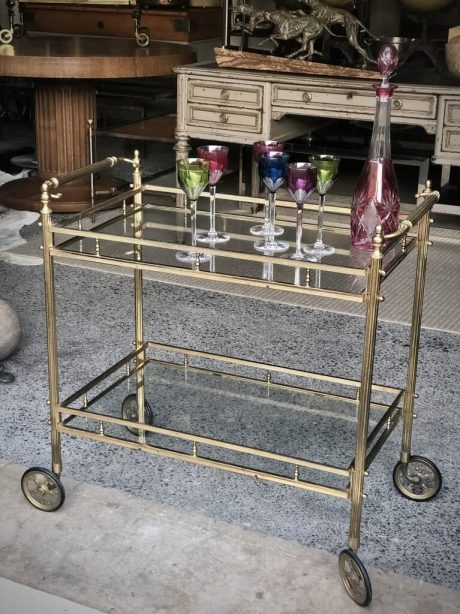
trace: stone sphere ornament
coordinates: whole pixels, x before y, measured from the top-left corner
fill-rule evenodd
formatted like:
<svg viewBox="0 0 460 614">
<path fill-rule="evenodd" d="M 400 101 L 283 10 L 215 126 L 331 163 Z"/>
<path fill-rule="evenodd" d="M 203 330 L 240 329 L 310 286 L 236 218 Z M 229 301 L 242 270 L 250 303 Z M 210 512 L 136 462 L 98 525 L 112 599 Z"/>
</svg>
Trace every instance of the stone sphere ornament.
<svg viewBox="0 0 460 614">
<path fill-rule="evenodd" d="M 460 80 L 460 36 L 455 36 L 446 44 L 445 49 L 445 54 L 447 67 L 450 74 Z"/>
<path fill-rule="evenodd" d="M 21 329 L 19 320 L 13 308 L 4 300 L 0 298 L 0 361 L 11 355 L 17 348 L 19 344 L 21 335 Z"/>
</svg>

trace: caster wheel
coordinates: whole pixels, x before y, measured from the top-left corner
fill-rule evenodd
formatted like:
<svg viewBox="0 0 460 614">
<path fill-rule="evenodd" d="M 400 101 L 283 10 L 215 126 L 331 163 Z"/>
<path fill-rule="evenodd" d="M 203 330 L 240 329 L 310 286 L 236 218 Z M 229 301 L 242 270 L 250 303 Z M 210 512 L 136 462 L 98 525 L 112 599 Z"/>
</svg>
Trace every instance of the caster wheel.
<svg viewBox="0 0 460 614">
<path fill-rule="evenodd" d="M 13 33 L 11 30 L 3 29 L 4 30 L 0 30 L 0 43 L 5 44 L 10 44 L 13 39 Z"/>
<path fill-rule="evenodd" d="M 21 481 L 21 488 L 24 495 L 31 504 L 38 509 L 48 512 L 54 511 L 60 508 L 64 502 L 65 498 L 65 493 L 64 488 L 58 476 L 51 471 L 40 467 L 32 467 L 23 474 Z"/>
<path fill-rule="evenodd" d="M 426 501 L 435 497 L 441 489 L 442 483 L 442 477 L 440 472 L 436 465 L 431 461 L 421 456 L 411 456 L 409 463 L 405 466 L 401 461 L 396 464 L 393 473 L 393 481 L 398 491 L 405 497 L 411 500 L 418 501 Z"/>
<path fill-rule="evenodd" d="M 138 421 L 139 417 L 137 405 L 137 399 L 136 394 L 129 394 L 124 400 L 122 404 L 121 415 L 123 419 L 133 421 Z M 151 425 L 153 420 L 153 412 L 149 403 L 145 399 L 144 406 L 144 412 L 145 424 Z M 139 435 L 139 429 L 131 427 L 126 427 L 128 431 L 135 435 Z"/>
<path fill-rule="evenodd" d="M 148 46 L 150 42 L 150 33 L 149 29 L 145 27 L 141 27 L 136 34 L 136 41 L 139 46 L 142 47 Z"/>
<path fill-rule="evenodd" d="M 349 595 L 358 605 L 363 607 L 369 605 L 372 599 L 372 589 L 370 580 L 366 570 L 363 564 L 357 555 L 351 549 L 344 549 L 339 556 L 339 569 L 342 581 L 346 591 Z"/>
</svg>

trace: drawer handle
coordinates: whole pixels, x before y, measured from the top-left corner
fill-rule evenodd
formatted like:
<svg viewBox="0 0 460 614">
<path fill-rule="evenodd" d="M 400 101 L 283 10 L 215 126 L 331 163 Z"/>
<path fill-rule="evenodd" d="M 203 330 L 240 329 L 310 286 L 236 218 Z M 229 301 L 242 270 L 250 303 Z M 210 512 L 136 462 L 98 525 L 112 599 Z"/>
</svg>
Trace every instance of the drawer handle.
<svg viewBox="0 0 460 614">
<path fill-rule="evenodd" d="M 228 100 L 230 96 L 230 94 L 229 90 L 225 89 L 222 90 L 220 95 L 221 99 L 226 100 Z"/>
<path fill-rule="evenodd" d="M 309 92 L 304 92 L 302 95 L 302 97 L 303 101 L 308 103 L 311 102 L 312 98 L 312 94 Z"/>
<path fill-rule="evenodd" d="M 224 113 L 221 113 L 219 117 L 221 123 L 227 123 L 229 121 L 229 117 L 228 114 Z"/>
<path fill-rule="evenodd" d="M 399 110 L 403 108 L 403 102 L 401 99 L 397 98 L 393 100 L 393 104 L 392 106 L 394 110 Z"/>
</svg>

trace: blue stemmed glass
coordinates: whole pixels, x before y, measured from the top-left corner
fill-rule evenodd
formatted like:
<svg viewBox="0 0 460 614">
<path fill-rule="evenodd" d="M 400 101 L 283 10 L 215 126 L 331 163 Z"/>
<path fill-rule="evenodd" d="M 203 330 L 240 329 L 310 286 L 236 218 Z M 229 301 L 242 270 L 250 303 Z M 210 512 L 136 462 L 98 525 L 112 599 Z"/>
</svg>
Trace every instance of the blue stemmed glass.
<svg viewBox="0 0 460 614">
<path fill-rule="evenodd" d="M 284 151 L 284 144 L 274 140 L 266 140 L 262 141 L 258 141 L 253 144 L 253 159 L 259 168 L 259 163 L 260 155 L 272 151 Z M 258 224 L 250 227 L 250 234 L 257 236 L 264 236 L 268 234 L 269 230 L 268 201 L 267 189 L 266 186 L 264 190 L 265 194 L 264 219 L 263 224 Z M 274 235 L 277 236 L 282 235 L 285 230 L 277 225 L 274 229 Z"/>
<path fill-rule="evenodd" d="M 268 191 L 268 217 L 269 225 L 268 234 L 261 240 L 254 244 L 254 248 L 259 251 L 276 252 L 283 252 L 289 250 L 289 242 L 275 239 L 274 228 L 275 230 L 276 202 L 276 192 L 285 183 L 286 170 L 289 159 L 289 155 L 285 152 L 271 151 L 270 152 L 262 153 L 259 158 L 259 173 L 262 180 Z"/>
</svg>

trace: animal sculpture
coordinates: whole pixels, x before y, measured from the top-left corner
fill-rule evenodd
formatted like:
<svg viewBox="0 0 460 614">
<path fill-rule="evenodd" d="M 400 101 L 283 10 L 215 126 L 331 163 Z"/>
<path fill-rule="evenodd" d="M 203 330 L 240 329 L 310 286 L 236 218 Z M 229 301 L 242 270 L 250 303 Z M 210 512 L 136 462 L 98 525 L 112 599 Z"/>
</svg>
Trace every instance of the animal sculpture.
<svg viewBox="0 0 460 614">
<path fill-rule="evenodd" d="M 335 8 L 324 3 L 319 0 L 300 0 L 307 8 L 310 12 L 310 15 L 314 17 L 326 27 L 338 24 L 344 27 L 346 37 L 350 45 L 368 62 L 375 63 L 373 59 L 368 56 L 365 50 L 360 44 L 358 38 L 360 30 L 363 30 L 373 38 L 377 38 L 363 25 L 361 21 L 348 11 L 344 9 Z"/>
<path fill-rule="evenodd" d="M 271 40 L 275 45 L 275 51 L 281 41 L 285 41 L 294 40 L 300 44 L 300 48 L 290 54 L 286 57 L 306 58 L 311 59 L 314 54 L 323 55 L 314 49 L 314 44 L 317 38 L 323 34 L 325 29 L 332 35 L 334 34 L 322 23 L 312 15 L 307 15 L 300 11 L 294 12 L 279 10 L 267 12 L 266 19 L 275 26 L 274 30 L 266 40 Z"/>
</svg>

